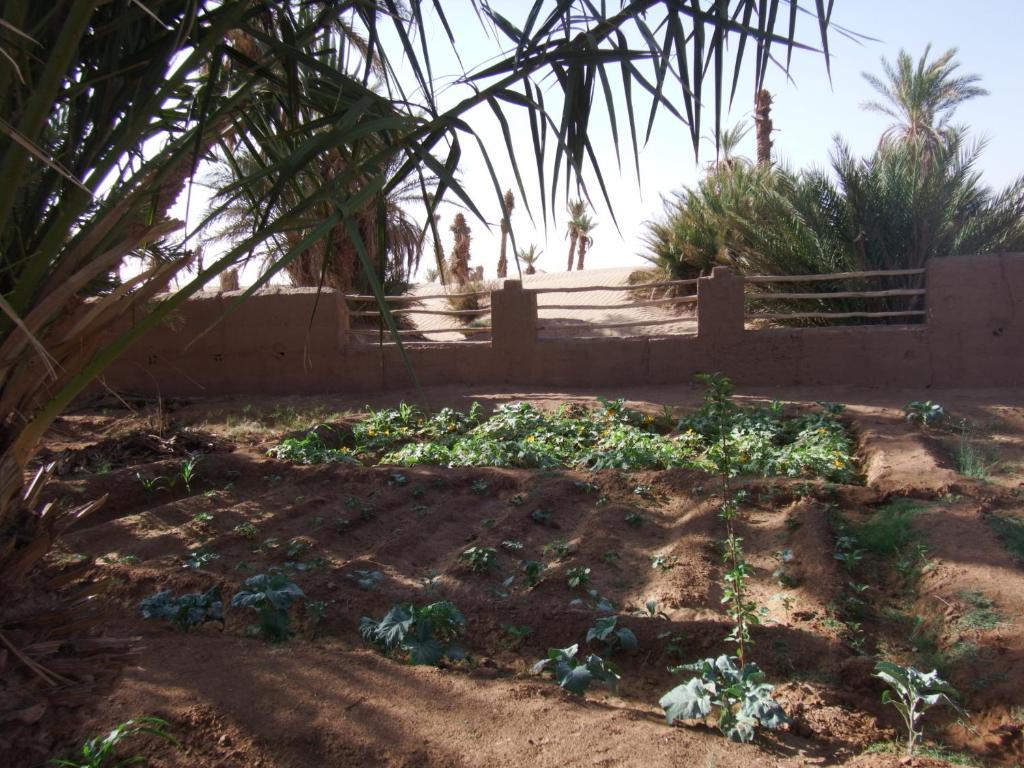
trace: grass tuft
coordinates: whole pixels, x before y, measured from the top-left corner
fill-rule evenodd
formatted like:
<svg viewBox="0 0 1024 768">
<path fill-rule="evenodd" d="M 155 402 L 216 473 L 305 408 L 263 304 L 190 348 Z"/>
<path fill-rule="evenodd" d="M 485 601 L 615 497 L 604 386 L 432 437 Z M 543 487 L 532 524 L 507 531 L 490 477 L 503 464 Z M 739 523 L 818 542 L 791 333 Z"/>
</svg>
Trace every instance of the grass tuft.
<svg viewBox="0 0 1024 768">
<path fill-rule="evenodd" d="M 860 547 L 878 556 L 892 556 L 906 549 L 916 537 L 912 527 L 912 520 L 923 509 L 908 499 L 897 498 L 880 508 L 871 519 L 854 527 L 853 532 Z"/>
<path fill-rule="evenodd" d="M 1024 562 L 1024 519 L 1006 516 L 990 515 L 986 517 L 990 526 L 1003 543 L 1007 550 L 1017 559 Z"/>
</svg>

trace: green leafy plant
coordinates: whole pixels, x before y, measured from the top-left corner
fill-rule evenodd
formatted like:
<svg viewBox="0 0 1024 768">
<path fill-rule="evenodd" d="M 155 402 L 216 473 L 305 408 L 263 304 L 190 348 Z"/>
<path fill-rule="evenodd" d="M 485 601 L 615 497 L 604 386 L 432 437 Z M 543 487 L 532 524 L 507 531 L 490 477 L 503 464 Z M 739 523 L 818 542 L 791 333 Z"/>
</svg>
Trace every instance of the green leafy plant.
<svg viewBox="0 0 1024 768">
<path fill-rule="evenodd" d="M 672 555 L 660 554 L 651 557 L 651 565 L 652 569 L 656 569 L 661 571 L 666 572 L 674 568 L 677 563 L 677 557 Z"/>
<path fill-rule="evenodd" d="M 453 604 L 447 601 L 440 601 L 421 607 L 410 604 L 396 605 L 379 621 L 366 617 L 361 618 L 359 630 L 364 641 L 373 645 L 385 655 L 402 657 L 412 664 L 426 664 L 435 665 L 445 658 L 459 660 L 465 656 L 465 651 L 456 642 L 463 632 L 466 624 L 464 617 Z"/>
<path fill-rule="evenodd" d="M 50 764 L 67 768 L 111 768 L 147 762 L 144 757 L 136 756 L 124 759 L 118 759 L 116 751 L 122 741 L 137 736 L 155 736 L 180 748 L 180 742 L 165 730 L 168 725 L 167 721 L 153 717 L 137 717 L 119 724 L 107 734 L 86 740 L 70 759 L 52 759 Z"/>
<path fill-rule="evenodd" d="M 269 642 L 279 642 L 287 640 L 293 633 L 290 626 L 289 610 L 294 602 L 305 597 L 300 588 L 285 575 L 279 572 L 273 572 L 266 574 L 259 574 L 246 579 L 244 587 L 233 596 L 231 603 L 232 608 L 248 608 L 257 612 L 258 622 L 257 629 Z"/>
<path fill-rule="evenodd" d="M 966 718 L 967 714 L 955 700 L 958 695 L 956 689 L 940 678 L 937 671 L 922 673 L 910 667 L 904 667 L 890 662 L 880 661 L 875 668 L 875 675 L 891 688 L 882 693 L 882 703 L 892 704 L 898 711 L 907 729 L 907 755 L 912 756 L 922 733 L 920 722 L 927 710 L 936 705 L 945 704 L 953 708 L 957 713 Z"/>
<path fill-rule="evenodd" d="M 578 597 L 571 599 L 569 605 L 572 607 L 583 608 L 603 613 L 614 613 L 617 609 L 613 601 L 603 596 L 595 589 L 588 589 L 586 592 L 586 598 L 582 597 Z"/>
<path fill-rule="evenodd" d="M 530 513 L 530 517 L 533 522 L 539 525 L 546 526 L 550 524 L 553 516 L 549 510 L 542 508 L 537 508 Z"/>
<path fill-rule="evenodd" d="M 333 428 L 323 423 L 312 428 L 302 438 L 287 438 L 267 451 L 267 455 L 279 459 L 305 465 L 336 463 L 357 464 L 358 460 L 349 449 L 338 447 L 329 447 L 325 441 L 325 434 L 333 432 Z"/>
<path fill-rule="evenodd" d="M 609 565 L 614 565 L 620 561 L 621 557 L 620 553 L 614 550 L 606 550 L 601 556 L 602 561 Z"/>
<path fill-rule="evenodd" d="M 531 560 L 524 560 L 521 564 L 522 571 L 524 572 L 526 585 L 532 587 L 539 583 L 541 576 L 546 569 L 546 565 L 542 562 Z"/>
<path fill-rule="evenodd" d="M 164 620 L 169 622 L 179 630 L 185 633 L 191 628 L 212 621 L 218 621 L 224 624 L 223 605 L 219 586 L 215 586 L 203 593 L 187 593 L 175 598 L 171 590 L 164 590 L 142 600 L 139 605 L 143 618 Z"/>
<path fill-rule="evenodd" d="M 912 423 L 917 422 L 924 426 L 930 426 L 941 422 L 945 417 L 945 411 L 942 405 L 929 400 L 930 401 L 913 401 L 904 406 L 904 411 L 906 420 Z"/>
<path fill-rule="evenodd" d="M 522 506 L 526 500 L 524 494 L 518 493 L 510 497 L 510 498 L 508 503 L 513 506 Z"/>
<path fill-rule="evenodd" d="M 558 539 L 543 546 L 543 553 L 546 555 L 553 555 L 556 559 L 563 560 L 570 556 L 572 549 L 570 544 L 564 539 Z"/>
<path fill-rule="evenodd" d="M 664 611 L 659 609 L 657 600 L 649 599 L 644 604 L 643 609 L 634 611 L 633 615 L 641 616 L 652 619 L 657 618 L 668 620 L 668 616 Z"/>
<path fill-rule="evenodd" d="M 471 490 L 478 495 L 488 495 L 490 492 L 490 484 L 486 480 L 478 479 L 471 484 Z"/>
<path fill-rule="evenodd" d="M 195 570 L 202 568 L 219 559 L 221 555 L 203 548 L 190 550 L 186 556 L 182 567 Z"/>
<path fill-rule="evenodd" d="M 507 644 L 510 649 L 515 650 L 521 648 L 524 643 L 534 632 L 533 628 L 527 625 L 523 625 L 519 626 L 511 624 L 502 624 L 502 632 L 509 638 Z"/>
<path fill-rule="evenodd" d="M 566 574 L 567 578 L 567 583 L 570 588 L 576 588 L 584 586 L 589 582 L 591 570 L 589 567 L 579 566 L 567 570 Z"/>
<path fill-rule="evenodd" d="M 741 665 L 738 658 L 723 655 L 672 668 L 672 672 L 687 672 L 693 675 L 687 682 L 674 688 L 658 701 L 664 710 L 669 724 L 679 721 L 702 719 L 716 712 L 717 726 L 728 739 L 739 742 L 751 742 L 758 728 L 776 730 L 789 721 L 782 708 L 772 696 L 773 686 L 764 682 L 764 676 L 755 663 Z"/>
<path fill-rule="evenodd" d="M 197 467 L 200 460 L 200 456 L 191 456 L 182 461 L 179 467 L 179 477 L 184 484 L 187 492 L 191 494 L 191 488 L 192 484 L 196 479 L 198 474 Z"/>
<path fill-rule="evenodd" d="M 638 642 L 635 634 L 629 628 L 618 626 L 618 616 L 608 616 L 596 619 L 594 625 L 588 629 L 586 636 L 587 643 L 597 641 L 604 644 L 606 654 L 610 656 L 619 650 L 634 651 L 638 649 Z"/>
<path fill-rule="evenodd" d="M 500 544 L 501 549 L 509 553 L 516 553 L 521 552 L 526 548 L 523 542 L 519 540 L 503 540 Z"/>
<path fill-rule="evenodd" d="M 489 571 L 498 567 L 497 556 L 496 550 L 492 547 L 473 546 L 463 551 L 459 556 L 459 562 L 465 565 L 473 572 L 484 572 Z"/>
<path fill-rule="evenodd" d="M 577 658 L 579 647 L 575 644 L 563 649 L 549 649 L 547 657 L 535 663 L 531 670 L 534 675 L 550 671 L 560 687 L 576 695 L 582 695 L 594 680 L 605 683 L 613 692 L 617 691 L 619 676 L 612 667 L 598 656 L 591 654 L 584 661 Z"/>
<path fill-rule="evenodd" d="M 379 570 L 355 569 L 345 577 L 355 582 L 359 588 L 367 591 L 375 589 L 384 578 L 384 576 Z"/>
<path fill-rule="evenodd" d="M 309 542 L 296 538 L 288 541 L 285 552 L 287 557 L 291 559 L 299 557 L 305 553 L 311 548 Z"/>
<path fill-rule="evenodd" d="M 151 477 L 153 478 L 145 477 L 139 472 L 134 473 L 147 495 L 152 493 L 157 490 L 161 490 L 166 479 L 165 477 L 161 476 Z"/>
<path fill-rule="evenodd" d="M 237 525 L 232 530 L 239 535 L 247 539 L 254 539 L 258 533 L 256 526 L 250 522 L 244 522 Z"/>
<path fill-rule="evenodd" d="M 626 523 L 631 527 L 636 528 L 641 526 L 644 521 L 644 518 L 639 512 L 631 511 L 626 514 L 625 519 Z"/>
<path fill-rule="evenodd" d="M 652 486 L 648 484 L 638 484 L 633 488 L 632 493 L 645 499 L 651 499 L 654 494 Z"/>
</svg>

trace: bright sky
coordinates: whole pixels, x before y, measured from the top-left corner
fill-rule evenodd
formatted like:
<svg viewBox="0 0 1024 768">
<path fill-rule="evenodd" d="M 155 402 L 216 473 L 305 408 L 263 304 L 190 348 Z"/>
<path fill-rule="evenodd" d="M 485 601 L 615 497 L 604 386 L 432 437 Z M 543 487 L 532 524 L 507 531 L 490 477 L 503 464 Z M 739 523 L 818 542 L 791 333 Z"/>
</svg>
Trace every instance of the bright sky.
<svg viewBox="0 0 1024 768">
<path fill-rule="evenodd" d="M 830 39 L 833 57 L 830 85 L 821 54 L 794 51 L 790 83 L 778 68 L 770 69 L 765 86 L 774 94 L 775 157 L 793 167 L 828 164 L 833 135 L 841 135 L 859 155 L 871 152 L 888 122 L 886 116 L 861 110 L 860 104 L 874 95 L 860 74 L 863 70 L 881 75 L 880 58 L 894 59 L 901 47 L 917 59 L 930 42 L 934 53 L 956 46 L 962 73 L 978 73 L 990 94 L 961 106 L 955 121 L 970 125 L 974 137 L 987 137 L 990 142 L 978 165 L 987 184 L 998 187 L 1011 183 L 1024 169 L 1017 148 L 1016 128 L 1024 123 L 1017 56 L 1024 12 L 1023 0 L 977 0 L 968 4 L 946 0 L 835 0 L 834 23 L 878 40 L 851 41 L 833 30 Z M 659 214 L 661 196 L 697 180 L 704 163 L 713 158 L 713 144 L 703 144 L 699 162 L 695 160 L 686 127 L 663 111 L 648 145 L 641 150 L 639 186 L 626 138 L 621 174 L 616 166 L 614 149 L 603 111 L 594 114 L 591 137 L 604 169 L 619 226 L 618 232 L 595 184 L 591 190 L 597 226 L 586 266 L 596 268 L 643 264 L 641 238 L 644 222 Z M 536 243 L 545 251 L 537 267 L 547 272 L 566 269 L 567 244 L 562 204 L 558 206 L 559 221 L 543 226 L 527 122 L 513 120 L 513 135 L 523 139 L 516 152 L 536 221 L 532 224 L 518 194 L 512 222 L 519 246 Z M 482 33 L 474 13 L 458 11 L 459 2 L 445 2 L 465 66 L 471 67 L 498 53 L 497 43 Z M 468 151 L 462 169 L 466 189 L 493 223 L 501 216 L 493 186 L 479 155 Z M 486 278 L 493 278 L 498 254 L 498 231 L 468 216 L 472 231 L 471 266 L 483 264 Z M 497 124 L 483 111 L 473 123 L 492 154 L 502 188 L 515 185 Z M 433 68 L 441 84 L 462 71 L 439 29 Z M 750 118 L 753 87 L 742 81 L 726 125 Z M 493 3 L 505 16 L 522 23 L 528 0 L 507 0 Z M 449 227 L 455 208 L 443 211 L 441 223 L 446 254 L 452 249 Z M 797 35 L 803 41 L 817 43 L 816 23 L 807 17 Z M 754 156 L 753 130 L 741 146 L 740 155 Z M 704 133 L 712 131 L 713 112 L 708 108 Z M 423 269 L 432 265 L 430 252 L 424 254 Z"/>
</svg>

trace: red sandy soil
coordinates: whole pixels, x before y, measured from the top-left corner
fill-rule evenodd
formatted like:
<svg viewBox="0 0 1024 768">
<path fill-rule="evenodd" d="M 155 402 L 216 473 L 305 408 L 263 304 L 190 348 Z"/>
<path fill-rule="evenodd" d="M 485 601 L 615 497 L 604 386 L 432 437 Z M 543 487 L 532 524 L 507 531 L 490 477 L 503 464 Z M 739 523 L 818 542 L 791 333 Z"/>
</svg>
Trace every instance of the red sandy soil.
<svg viewBox="0 0 1024 768">
<path fill-rule="evenodd" d="M 0 705 L 20 696 L 15 716 L 0 725 L 0 764 L 33 767 L 132 716 L 164 717 L 182 749 L 149 738 L 131 741 L 125 754 L 145 754 L 153 766 L 699 766 L 899 765 L 899 755 L 866 753 L 869 745 L 898 737 L 896 711 L 882 706 L 871 653 L 915 658 L 926 627 L 933 657 L 942 655 L 969 711 L 973 733 L 939 710 L 928 718 L 928 735 L 991 765 L 1024 762 L 1024 571 L 986 524 L 987 514 L 1024 515 L 1019 481 L 1024 411 L 1015 394 L 789 390 L 746 392 L 740 400 L 778 397 L 801 405 L 827 399 L 847 403 L 868 484 L 848 487 L 784 478 L 742 480 L 750 494 L 738 529 L 753 567 L 752 596 L 766 611 L 752 654 L 769 676 L 794 723 L 752 745 L 732 745 L 710 725 L 667 726 L 656 700 L 680 680 L 667 666 L 729 651 L 721 604 L 719 481 L 697 472 L 543 472 L 501 469 L 401 468 L 406 483 L 393 482 L 394 468 L 302 467 L 266 458 L 266 448 L 302 421 L 343 423 L 361 410 L 364 399 L 318 398 L 167 403 L 131 414 L 113 406 L 68 414 L 54 427 L 41 458 L 58 461 L 62 475 L 47 489 L 48 498 L 67 505 L 110 493 L 106 506 L 63 537 L 45 569 L 47 578 L 68 573 L 66 590 L 95 590 L 105 638 L 135 637 L 134 655 L 84 674 L 85 645 L 35 642 L 29 655 L 77 684 L 66 700 L 47 692 L 8 655 L 0 656 Z M 275 646 L 245 636 L 247 617 L 229 609 L 225 628 L 209 624 L 186 635 L 138 616 L 137 601 L 161 589 L 198 592 L 218 583 L 228 598 L 246 577 L 290 560 L 316 565 L 293 576 L 308 597 L 328 604 L 324 620 L 316 627 L 295 611 L 296 639 Z M 912 588 L 886 563 L 864 564 L 877 577 L 865 595 L 873 610 L 857 632 L 842 621 L 851 578 L 835 558 L 831 515 L 837 511 L 854 524 L 894 496 L 911 496 L 921 509 L 913 521 L 927 560 Z M 592 568 L 591 586 L 614 601 L 641 643 L 639 652 L 614 656 L 623 678 L 619 696 L 594 687 L 580 700 L 528 670 L 548 649 L 582 642 L 595 612 L 571 607 L 565 571 L 580 564 Z M 381 617 L 395 602 L 451 599 L 467 617 L 468 661 L 438 669 L 406 666 L 363 647 L 356 630 L 361 616 Z M 967 418 L 994 465 L 988 483 L 958 475 L 949 453 L 958 433 L 907 426 L 899 407 L 913 399 L 941 400 L 954 418 Z M 593 403 L 593 394 L 435 391 L 427 392 L 432 407 L 529 398 L 545 407 L 567 401 Z M 699 390 L 675 387 L 609 393 L 657 415 L 666 404 L 681 413 L 699 403 Z M 472 574 L 457 559 L 471 544 L 493 546 L 516 538 L 527 547 L 515 557 L 499 550 L 500 573 Z M 184 454 L 203 451 L 193 487 L 147 492 L 136 477 L 174 476 Z M 530 591 L 517 583 L 503 599 L 494 592 L 525 556 L 550 563 L 541 583 Z M 965 621 L 978 594 L 989 600 L 999 621 L 980 630 Z M 198 543 L 221 556 L 198 570 L 182 568 L 183 554 Z M 351 576 L 358 569 L 381 571 L 385 579 L 373 590 L 362 590 Z M 563 538 L 573 549 L 564 561 L 543 553 L 543 546 Z M 785 549 L 791 552 L 788 589 L 773 577 Z M 4 633 L 24 645 L 15 610 L 7 610 Z M 516 644 L 501 627 L 529 625 L 533 634 Z M 537 526 L 528 515 L 539 506 L 552 511 L 552 526 Z M 652 598 L 668 618 L 631 615 Z M 675 557 L 675 566 L 664 571 L 650 567 L 654 554 Z M 232 530 L 244 521 L 258 532 L 251 540 Z M 398 403 L 400 394 L 372 398 L 374 407 Z M 630 511 L 644 515 L 638 528 L 624 521 Z M 601 559 L 611 549 L 621 556 L 613 565 Z M 914 766 L 946 765 L 920 756 Z M 485 495 L 471 488 L 480 479 L 489 485 Z M 288 556 L 286 549 L 298 541 L 304 551 Z"/>
</svg>

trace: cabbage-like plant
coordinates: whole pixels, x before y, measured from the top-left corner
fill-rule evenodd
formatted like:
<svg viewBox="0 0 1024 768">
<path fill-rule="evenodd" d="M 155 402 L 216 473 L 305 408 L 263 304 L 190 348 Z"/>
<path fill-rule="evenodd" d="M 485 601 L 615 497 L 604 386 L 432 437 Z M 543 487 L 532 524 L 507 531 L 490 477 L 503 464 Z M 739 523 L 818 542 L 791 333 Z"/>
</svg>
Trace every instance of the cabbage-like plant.
<svg viewBox="0 0 1024 768">
<path fill-rule="evenodd" d="M 922 734 L 920 722 L 926 711 L 933 706 L 945 703 L 966 718 L 966 713 L 954 699 L 959 694 L 954 687 L 940 678 L 936 670 L 929 673 L 922 673 L 911 667 L 905 667 L 884 661 L 877 663 L 874 675 L 889 685 L 893 692 L 887 690 L 882 693 L 882 703 L 891 704 L 897 709 L 907 728 L 907 755 L 913 755 L 916 745 Z"/>
<path fill-rule="evenodd" d="M 578 643 L 563 649 L 549 649 L 547 658 L 539 660 L 532 668 L 532 674 L 539 674 L 546 671 L 551 672 L 560 687 L 576 695 L 582 695 L 594 680 L 605 683 L 613 692 L 617 690 L 620 677 L 609 664 L 597 655 L 591 654 L 584 660 L 576 657 L 579 649 Z"/>
<path fill-rule="evenodd" d="M 378 648 L 384 655 L 404 657 L 410 664 L 426 664 L 435 665 L 445 658 L 456 660 L 464 658 L 465 652 L 457 641 L 465 629 L 466 621 L 460 611 L 450 601 L 439 601 L 423 607 L 408 604 L 393 606 L 380 621 L 365 616 L 361 620 L 359 630 L 363 640 Z"/>
<path fill-rule="evenodd" d="M 224 623 L 223 612 L 223 604 L 219 587 L 215 586 L 203 593 L 188 593 L 175 598 L 171 590 L 164 590 L 142 600 L 138 605 L 144 619 L 165 619 L 182 632 L 186 632 L 191 628 L 214 620 Z"/>
<path fill-rule="evenodd" d="M 618 616 L 607 616 L 596 619 L 594 626 L 588 629 L 586 637 L 587 642 L 598 641 L 604 643 L 608 656 L 620 649 L 634 652 L 638 647 L 638 640 L 630 628 L 617 626 Z"/>
<path fill-rule="evenodd" d="M 305 597 L 301 589 L 284 574 L 277 572 L 262 574 L 251 577 L 244 582 L 244 588 L 234 595 L 231 602 L 232 608 L 249 608 L 257 612 L 258 620 L 257 629 L 268 641 L 277 642 L 287 640 L 293 633 L 290 626 L 289 610 L 295 601 Z"/>
<path fill-rule="evenodd" d="M 693 672 L 691 679 L 668 692 L 659 701 L 670 725 L 678 720 L 694 720 L 706 718 L 717 709 L 717 726 L 728 739 L 739 742 L 752 742 L 758 728 L 774 730 L 789 721 L 780 704 L 771 696 L 774 686 L 764 682 L 764 675 L 756 664 L 750 663 L 740 666 L 737 658 L 722 655 L 717 658 L 709 658 L 672 668 L 673 672 Z"/>
</svg>

